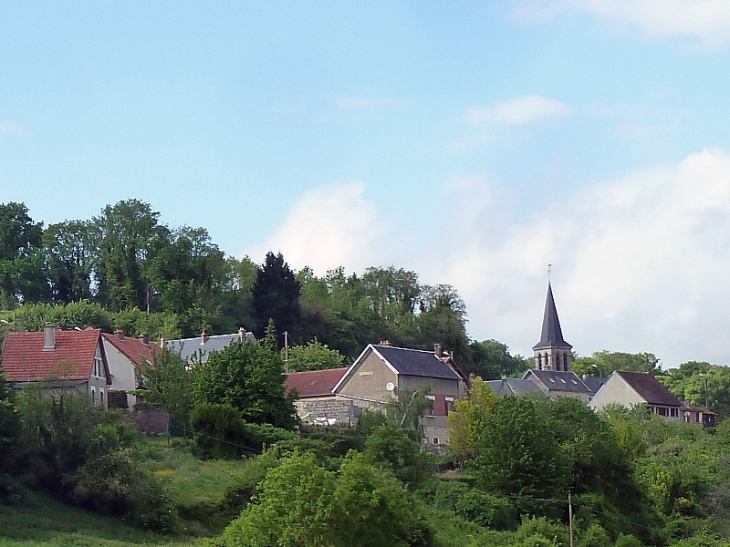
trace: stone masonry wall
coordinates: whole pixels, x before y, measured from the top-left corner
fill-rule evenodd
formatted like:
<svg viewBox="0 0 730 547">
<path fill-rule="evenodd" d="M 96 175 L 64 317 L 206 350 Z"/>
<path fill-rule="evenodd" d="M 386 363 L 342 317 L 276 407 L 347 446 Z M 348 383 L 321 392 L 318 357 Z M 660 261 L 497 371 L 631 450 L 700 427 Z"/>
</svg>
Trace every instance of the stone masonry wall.
<svg viewBox="0 0 730 547">
<path fill-rule="evenodd" d="M 323 400 L 315 401 L 299 400 L 295 402 L 298 414 L 301 417 L 307 422 L 314 423 L 344 424 L 349 425 L 353 425 L 356 423 L 355 408 L 351 400 L 336 400 Z M 303 418 L 308 414 L 307 418 Z"/>
</svg>

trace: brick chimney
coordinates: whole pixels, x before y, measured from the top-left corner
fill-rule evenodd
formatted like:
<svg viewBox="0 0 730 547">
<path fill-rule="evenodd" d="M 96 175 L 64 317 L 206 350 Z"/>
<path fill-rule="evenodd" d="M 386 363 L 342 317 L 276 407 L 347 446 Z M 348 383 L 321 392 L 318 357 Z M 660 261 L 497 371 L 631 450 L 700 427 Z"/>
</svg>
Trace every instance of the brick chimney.
<svg viewBox="0 0 730 547">
<path fill-rule="evenodd" d="M 206 329 L 203 329 L 201 333 L 201 345 L 204 345 L 207 341 L 209 338 Z"/>
<path fill-rule="evenodd" d="M 148 346 L 149 346 L 149 338 L 147 334 L 145 333 L 140 333 L 138 337 L 139 340 L 143 345 Z"/>
<path fill-rule="evenodd" d="M 56 327 L 47 322 L 46 321 L 44 328 L 44 342 L 43 351 L 55 351 L 56 339 L 55 335 Z"/>
<path fill-rule="evenodd" d="M 115 332 L 116 337 L 120 340 L 124 341 L 125 339 L 125 335 L 123 330 L 121 329 L 117 329 Z"/>
<path fill-rule="evenodd" d="M 435 355 L 439 358 L 442 358 L 442 348 L 440 344 L 436 343 L 435 345 L 434 343 L 434 351 Z"/>
<path fill-rule="evenodd" d="M 390 346 L 391 344 L 389 340 L 381 340 L 379 344 L 379 345 L 384 346 Z"/>
<path fill-rule="evenodd" d="M 238 329 L 239 339 L 241 342 L 245 342 L 246 340 L 246 329 L 242 326 Z"/>
</svg>

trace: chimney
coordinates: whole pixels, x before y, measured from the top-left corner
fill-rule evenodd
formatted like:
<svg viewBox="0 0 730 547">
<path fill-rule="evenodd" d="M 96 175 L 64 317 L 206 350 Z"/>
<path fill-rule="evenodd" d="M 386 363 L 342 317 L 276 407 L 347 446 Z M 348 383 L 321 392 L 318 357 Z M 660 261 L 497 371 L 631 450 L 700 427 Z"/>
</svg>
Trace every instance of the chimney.
<svg viewBox="0 0 730 547">
<path fill-rule="evenodd" d="M 160 338 L 159 347 L 162 349 L 164 349 L 166 344 L 164 338 L 162 337 Z"/>
<path fill-rule="evenodd" d="M 121 329 L 117 329 L 115 332 L 116 337 L 120 340 L 124 341 L 125 339 L 125 335 L 123 330 Z"/>
<path fill-rule="evenodd" d="M 204 345 L 207 341 L 209 337 L 208 337 L 206 329 L 203 329 L 201 335 L 201 345 Z"/>
<path fill-rule="evenodd" d="M 434 343 L 434 352 L 437 357 L 440 358 L 442 357 L 442 348 L 440 344 L 436 343 L 435 345 Z"/>
<path fill-rule="evenodd" d="M 238 329 L 239 339 L 241 342 L 245 342 L 246 340 L 246 329 L 242 326 Z"/>
<path fill-rule="evenodd" d="M 47 322 L 46 321 L 44 328 L 44 342 L 43 351 L 54 351 L 56 343 L 55 335 L 56 327 Z"/>
<path fill-rule="evenodd" d="M 147 334 L 145 333 L 140 333 L 138 337 L 139 340 L 143 345 L 148 346 L 149 346 L 149 338 Z"/>
<path fill-rule="evenodd" d="M 379 344 L 379 345 L 384 346 L 390 346 L 391 344 L 389 340 L 381 340 Z"/>
</svg>

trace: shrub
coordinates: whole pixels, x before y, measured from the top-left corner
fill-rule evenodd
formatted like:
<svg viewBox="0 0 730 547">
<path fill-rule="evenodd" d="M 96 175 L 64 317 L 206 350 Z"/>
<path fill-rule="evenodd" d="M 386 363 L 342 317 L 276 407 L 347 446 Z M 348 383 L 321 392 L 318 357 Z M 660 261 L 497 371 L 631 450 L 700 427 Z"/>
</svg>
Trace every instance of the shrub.
<svg viewBox="0 0 730 547">
<path fill-rule="evenodd" d="M 205 403 L 195 407 L 191 417 L 191 421 L 194 432 L 194 440 L 193 453 L 197 456 L 203 458 L 212 458 L 233 459 L 238 458 L 243 454 L 246 435 L 245 423 L 241 416 L 240 412 L 228 404 L 209 404 Z"/>
</svg>

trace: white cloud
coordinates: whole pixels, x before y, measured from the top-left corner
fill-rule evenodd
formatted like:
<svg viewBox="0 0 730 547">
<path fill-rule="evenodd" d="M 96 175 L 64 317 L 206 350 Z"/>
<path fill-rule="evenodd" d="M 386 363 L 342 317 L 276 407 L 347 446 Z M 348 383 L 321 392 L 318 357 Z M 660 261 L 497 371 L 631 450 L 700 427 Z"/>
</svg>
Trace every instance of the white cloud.
<svg viewBox="0 0 730 547">
<path fill-rule="evenodd" d="M 692 358 L 730 364 L 730 341 L 723 335 L 730 318 L 730 309 L 724 303 L 730 299 L 730 256 L 725 252 L 730 244 L 730 155 L 716 150 L 690 155 L 681 164 L 628 175 L 624 178 L 580 191 L 562 203 L 547 203 L 525 222 L 496 226 L 492 217 L 503 214 L 503 204 L 486 202 L 479 214 L 447 215 L 451 221 L 441 246 L 451 252 L 438 263 L 424 265 L 424 269 L 456 286 L 467 303 L 471 336 L 478 338 L 496 337 L 526 355 L 538 338 L 546 285 L 546 264 L 553 263 L 553 284 L 566 338 L 581 355 L 604 349 L 619 351 L 652 351 L 671 366 Z M 476 207 L 485 191 L 462 187 L 461 194 L 454 196 L 454 206 Z"/>
<path fill-rule="evenodd" d="M 4 121 L 0 121 L 0 133 L 12 136 L 20 136 L 24 134 L 23 128 L 19 124 L 12 122 Z"/>
<path fill-rule="evenodd" d="M 538 95 L 528 95 L 498 102 L 491 106 L 472 106 L 467 109 L 464 116 L 466 122 L 472 125 L 478 125 L 486 123 L 498 123 L 510 125 L 522 125 L 547 119 L 563 117 L 571 114 L 572 110 L 569 106 L 559 100 L 547 99 Z"/>
<path fill-rule="evenodd" d="M 304 193 L 291 209 L 284 224 L 263 243 L 245 251 L 250 256 L 264 256 L 267 251 L 281 252 L 292 267 L 298 270 L 308 265 L 319 275 L 324 275 L 327 270 L 344 265 L 351 271 L 361 271 L 377 262 L 381 255 L 380 244 L 382 237 L 388 232 L 389 223 L 380 216 L 375 204 L 364 197 L 365 185 L 361 182 L 337 183 L 313 189 Z"/>
<path fill-rule="evenodd" d="M 590 13 L 600 18 L 616 23 L 634 25 L 641 29 L 644 35 L 654 38 L 668 38 L 680 36 L 689 36 L 698 38 L 706 47 L 713 48 L 727 44 L 730 33 L 730 3 L 725 0 L 539 0 L 521 3 L 516 10 L 517 16 L 524 20 L 541 21 L 548 20 L 563 10 L 576 10 Z"/>
<path fill-rule="evenodd" d="M 498 185 L 485 173 L 453 177 L 445 184 L 437 215 L 419 216 L 420 223 L 395 227 L 384 221 L 375 203 L 365 198 L 363 182 L 338 183 L 306 192 L 292 209 L 284 225 L 263 244 L 247 254 L 260 257 L 268 250 L 281 250 L 295 269 L 310 264 L 320 276 L 328 269 L 342 265 L 349 271 L 361 273 L 367 266 L 389 264 L 417 271 L 423 284 L 448 283 L 455 286 L 467 304 L 469 335 L 476 339 L 495 338 L 509 345 L 513 351 L 528 355 L 539 336 L 546 288 L 547 264 L 553 263 L 553 287 L 566 339 L 583 355 L 602 350 L 655 353 L 669 367 L 691 359 L 730 365 L 730 339 L 725 334 L 730 317 L 730 197 L 730 154 L 719 149 L 690 155 L 678 164 L 653 168 L 579 190 L 563 199 L 543 202 L 531 215 L 515 220 L 510 191 L 505 184 Z"/>
</svg>

